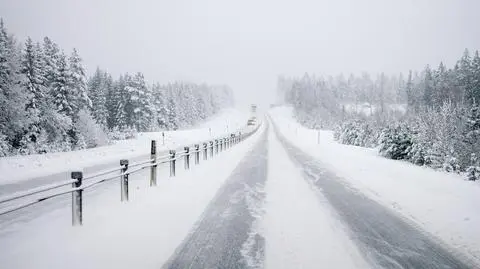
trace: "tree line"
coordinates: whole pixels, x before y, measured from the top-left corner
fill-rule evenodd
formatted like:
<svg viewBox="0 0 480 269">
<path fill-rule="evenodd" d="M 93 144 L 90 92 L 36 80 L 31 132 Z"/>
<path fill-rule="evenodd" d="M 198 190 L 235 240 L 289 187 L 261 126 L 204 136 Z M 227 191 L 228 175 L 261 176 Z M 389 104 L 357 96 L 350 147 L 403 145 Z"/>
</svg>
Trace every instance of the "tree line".
<svg viewBox="0 0 480 269">
<path fill-rule="evenodd" d="M 311 128 L 330 128 L 335 130 L 335 137 L 340 143 L 369 147 L 377 147 L 380 154 L 388 158 L 408 161 L 418 165 L 423 165 L 452 172 L 465 173 L 470 180 L 480 179 L 480 57 L 477 50 L 472 56 L 467 49 L 452 68 L 448 68 L 444 63 L 440 63 L 437 68 L 432 68 L 428 65 L 420 72 L 409 71 L 408 75 L 388 76 L 382 73 L 373 78 L 365 72 L 359 76 L 351 75 L 346 80 L 343 75 L 324 78 L 306 74 L 299 78 L 278 77 L 278 94 L 289 104 L 293 105 L 295 117 L 305 125 Z"/>
<path fill-rule="evenodd" d="M 233 95 L 231 89 L 225 85 L 216 86 L 183 82 L 177 82 L 165 85 L 156 83 L 148 84 L 142 73 L 120 75 L 119 79 L 113 79 L 109 73 L 98 68 L 92 76 L 88 78 L 80 56 L 75 48 L 69 56 L 53 41 L 46 36 L 41 43 L 28 38 L 23 44 L 19 42 L 8 31 L 1 19 L 0 29 L 0 156 L 53 152 L 88 148 L 105 144 L 110 139 L 121 139 L 136 131 L 174 130 L 178 128 L 189 126 L 210 116 L 222 109 L 233 104 Z"/>
</svg>

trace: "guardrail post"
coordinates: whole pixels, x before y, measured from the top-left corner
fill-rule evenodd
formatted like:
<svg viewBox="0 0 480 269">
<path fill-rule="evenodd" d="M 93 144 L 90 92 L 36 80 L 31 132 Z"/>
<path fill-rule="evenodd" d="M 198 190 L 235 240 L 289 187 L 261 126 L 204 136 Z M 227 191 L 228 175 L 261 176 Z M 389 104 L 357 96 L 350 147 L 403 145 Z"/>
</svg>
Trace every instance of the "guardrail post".
<svg viewBox="0 0 480 269">
<path fill-rule="evenodd" d="M 195 164 L 198 165 L 200 160 L 200 148 L 199 144 L 195 144 Z"/>
<path fill-rule="evenodd" d="M 185 152 L 184 159 L 184 166 L 185 170 L 188 170 L 190 165 L 189 166 L 190 156 L 190 151 L 189 147 L 184 147 Z"/>
<path fill-rule="evenodd" d="M 73 183 L 72 184 L 72 188 L 76 188 L 78 189 L 72 192 L 72 224 L 73 226 L 77 226 L 82 225 L 82 194 L 83 190 L 78 188 L 80 188 L 82 184 L 83 177 L 83 173 L 79 171 L 76 171 L 71 173 L 71 178 L 77 180 Z"/>
<path fill-rule="evenodd" d="M 210 146 L 210 157 L 213 158 L 214 152 L 214 142 L 212 141 L 209 142 Z"/>
<path fill-rule="evenodd" d="M 157 162 L 156 155 L 156 142 L 157 141 L 153 140 L 151 142 L 151 159 L 152 165 L 150 168 L 150 186 L 156 186 L 157 184 L 157 167 L 156 160 Z"/>
<path fill-rule="evenodd" d="M 203 143 L 203 151 L 204 149 L 203 155 L 203 159 L 206 160 L 208 159 L 208 154 L 207 150 L 208 152 L 208 147 L 207 143 Z"/>
<path fill-rule="evenodd" d="M 215 139 L 215 155 L 218 155 L 219 151 L 219 143 L 218 139 Z"/>
<path fill-rule="evenodd" d="M 128 175 L 127 173 L 129 162 L 127 159 L 122 159 L 121 161 L 120 159 L 121 171 L 120 181 L 121 185 L 121 201 L 128 201 L 129 199 L 129 193 L 128 186 L 129 188 L 128 181 Z"/>
<path fill-rule="evenodd" d="M 169 151 L 170 157 L 170 177 L 175 177 L 175 172 L 176 154 L 175 150 L 171 150 Z"/>
</svg>

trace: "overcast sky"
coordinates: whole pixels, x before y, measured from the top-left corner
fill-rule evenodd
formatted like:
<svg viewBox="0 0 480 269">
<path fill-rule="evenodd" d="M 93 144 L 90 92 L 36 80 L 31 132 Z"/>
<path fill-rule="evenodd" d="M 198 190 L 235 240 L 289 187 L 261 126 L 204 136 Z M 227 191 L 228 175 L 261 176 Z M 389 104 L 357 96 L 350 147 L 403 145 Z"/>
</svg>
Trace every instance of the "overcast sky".
<svg viewBox="0 0 480 269">
<path fill-rule="evenodd" d="M 0 12 L 9 30 L 22 40 L 29 36 L 39 41 L 45 36 L 49 36 L 67 51 L 76 46 L 83 58 L 88 71 L 92 73 L 97 65 L 107 70 L 116 76 L 120 73 L 142 71 L 149 81 L 166 82 L 179 79 L 211 83 L 226 83 L 234 89 L 240 102 L 267 103 L 275 90 L 277 74 L 300 75 L 304 73 L 331 74 L 367 71 L 373 73 L 384 71 L 390 74 L 411 69 L 421 69 L 428 63 L 436 66 L 442 60 L 450 66 L 458 59 L 465 48 L 480 49 L 480 0 L 288 0 L 243 0 L 239 1 L 217 0 L 172 0 L 168 1 L 128 0 L 0 0 Z"/>
</svg>

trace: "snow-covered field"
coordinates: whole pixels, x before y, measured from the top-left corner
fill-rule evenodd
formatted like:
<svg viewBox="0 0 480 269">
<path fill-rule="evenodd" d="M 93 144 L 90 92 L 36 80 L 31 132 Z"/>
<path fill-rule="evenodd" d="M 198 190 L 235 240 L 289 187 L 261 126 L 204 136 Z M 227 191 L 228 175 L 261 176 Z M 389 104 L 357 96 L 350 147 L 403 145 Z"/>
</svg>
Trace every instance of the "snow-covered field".
<svg viewBox="0 0 480 269">
<path fill-rule="evenodd" d="M 0 158 L 0 185 L 12 183 L 30 179 L 73 170 L 80 170 L 85 168 L 91 166 L 116 162 L 123 158 L 133 158 L 149 154 L 150 150 L 150 140 L 157 139 L 158 151 L 162 151 L 197 142 L 206 140 L 233 132 L 246 125 L 249 114 L 245 112 L 234 109 L 226 109 L 226 110 L 194 128 L 188 130 L 170 131 L 165 132 L 165 144 L 163 144 L 162 136 L 161 132 L 140 133 L 136 139 L 118 141 L 113 145 L 77 151 L 30 155 L 26 156 L 17 156 Z"/>
<path fill-rule="evenodd" d="M 168 178 L 168 165 L 162 166 L 159 170 L 158 187 L 148 187 L 148 175 L 147 171 L 131 176 L 130 201 L 124 204 L 119 201 L 119 184 L 109 184 L 107 189 L 102 191 L 101 195 L 91 195 L 86 191 L 84 201 L 84 226 L 75 228 L 70 225 L 71 213 L 68 205 L 45 214 L 25 223 L 19 223 L 0 234 L 0 268 L 46 268 L 50 269 L 61 268 L 129 268 L 159 268 L 173 253 L 175 249 L 187 235 L 194 224 L 199 218 L 207 205 L 241 160 L 259 139 L 262 134 L 262 129 L 248 139 L 216 157 L 207 161 L 202 160 L 199 166 L 192 165 L 191 170 L 178 169 L 176 178 Z M 179 162 L 179 168 L 183 163 Z"/>
<path fill-rule="evenodd" d="M 458 251 L 476 260 L 480 261 L 480 216 L 478 208 L 480 204 L 480 184 L 476 182 L 465 181 L 463 177 L 454 174 L 437 171 L 428 168 L 416 166 L 406 162 L 387 159 L 377 155 L 376 150 L 339 144 L 333 140 L 333 134 L 329 131 L 317 131 L 304 128 L 293 119 L 291 109 L 287 107 L 280 107 L 271 110 L 270 115 L 282 134 L 290 141 L 305 152 L 319 160 L 328 168 L 350 185 L 414 222 L 424 230 L 445 242 Z M 318 134 L 320 137 L 318 145 Z"/>
</svg>

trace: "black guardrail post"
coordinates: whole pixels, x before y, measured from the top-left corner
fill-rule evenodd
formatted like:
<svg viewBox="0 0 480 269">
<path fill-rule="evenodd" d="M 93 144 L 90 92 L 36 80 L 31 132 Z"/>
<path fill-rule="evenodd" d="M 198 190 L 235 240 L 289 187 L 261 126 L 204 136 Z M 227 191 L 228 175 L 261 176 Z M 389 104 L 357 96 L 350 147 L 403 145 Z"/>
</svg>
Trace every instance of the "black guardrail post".
<svg viewBox="0 0 480 269">
<path fill-rule="evenodd" d="M 128 186 L 129 188 L 128 180 L 128 176 L 127 172 L 129 163 L 129 160 L 125 159 L 121 159 L 123 160 L 120 160 L 121 170 L 121 175 L 120 179 L 121 187 L 121 200 L 122 202 L 130 200 L 129 199 L 129 193 Z"/>
<path fill-rule="evenodd" d="M 171 150 L 169 151 L 170 157 L 170 177 L 175 177 L 175 174 L 176 154 L 175 150 Z"/>
<path fill-rule="evenodd" d="M 184 159 L 184 166 L 185 170 L 188 170 L 190 166 L 189 164 L 190 158 L 190 151 L 189 147 L 184 147 L 185 152 Z"/>
<path fill-rule="evenodd" d="M 204 149 L 203 155 L 203 159 L 206 160 L 208 159 L 208 145 L 207 143 L 203 143 L 203 151 Z"/>
<path fill-rule="evenodd" d="M 211 141 L 209 142 L 210 146 L 210 157 L 213 158 L 214 152 L 214 141 Z"/>
<path fill-rule="evenodd" d="M 157 141 L 153 140 L 151 142 L 151 159 L 152 165 L 150 168 L 150 186 L 156 186 L 157 184 L 157 167 L 156 160 L 157 162 L 156 155 L 156 142 Z"/>
<path fill-rule="evenodd" d="M 76 171 L 71 173 L 71 178 L 75 180 L 77 180 L 73 183 L 72 184 L 72 188 L 76 188 L 78 189 L 72 192 L 72 225 L 74 226 L 78 226 L 82 225 L 82 196 L 83 190 L 78 188 L 80 188 L 82 184 L 83 177 L 83 173 L 80 171 Z"/>
<path fill-rule="evenodd" d="M 195 164 L 198 165 L 200 161 L 200 148 L 199 144 L 195 144 L 194 146 L 195 150 Z"/>
</svg>

